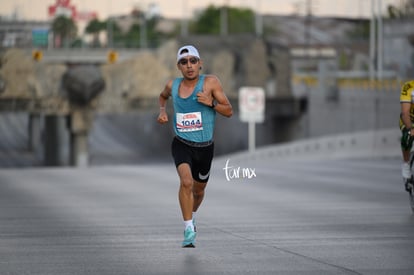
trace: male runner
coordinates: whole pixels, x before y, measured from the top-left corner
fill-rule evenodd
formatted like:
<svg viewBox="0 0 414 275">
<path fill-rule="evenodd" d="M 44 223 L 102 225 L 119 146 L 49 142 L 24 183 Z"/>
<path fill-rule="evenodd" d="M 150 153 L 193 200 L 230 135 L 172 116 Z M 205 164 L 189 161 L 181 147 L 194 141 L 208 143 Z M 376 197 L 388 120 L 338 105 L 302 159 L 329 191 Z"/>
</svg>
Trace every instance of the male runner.
<svg viewBox="0 0 414 275">
<path fill-rule="evenodd" d="M 401 143 L 403 161 L 402 168 L 402 175 L 404 179 L 410 179 L 412 175 L 409 163 L 410 151 L 411 150 L 414 138 L 414 130 L 412 130 L 414 122 L 414 80 L 407 82 L 402 86 L 400 97 L 401 111 L 399 125 L 402 132 Z"/>
<path fill-rule="evenodd" d="M 221 83 L 216 76 L 200 74 L 202 63 L 198 50 L 193 45 L 186 45 L 179 49 L 177 55 L 177 67 L 181 72 L 183 77 L 177 78 L 168 82 L 159 97 L 160 112 L 157 121 L 162 124 L 169 122 L 166 107 L 167 100 L 172 97 L 174 111 L 173 116 L 173 127 L 176 135 L 172 142 L 172 154 L 180 181 L 179 196 L 179 201 L 184 222 L 184 240 L 181 247 L 194 247 L 196 234 L 195 221 L 195 213 L 199 207 L 204 197 L 204 193 L 209 177 L 214 151 L 213 133 L 216 113 L 228 117 L 232 117 L 232 106 L 223 91 Z"/>
</svg>

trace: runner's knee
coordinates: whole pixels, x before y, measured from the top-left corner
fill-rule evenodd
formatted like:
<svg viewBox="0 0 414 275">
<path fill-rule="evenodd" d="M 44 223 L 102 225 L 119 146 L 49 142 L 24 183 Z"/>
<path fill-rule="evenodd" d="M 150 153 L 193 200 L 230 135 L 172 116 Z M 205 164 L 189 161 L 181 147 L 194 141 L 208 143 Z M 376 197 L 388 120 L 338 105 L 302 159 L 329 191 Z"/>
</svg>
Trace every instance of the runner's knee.
<svg viewBox="0 0 414 275">
<path fill-rule="evenodd" d="M 190 179 L 184 178 L 186 179 L 181 179 L 180 183 L 182 187 L 188 189 L 192 189 L 193 187 L 193 181 L 194 180 Z"/>
</svg>

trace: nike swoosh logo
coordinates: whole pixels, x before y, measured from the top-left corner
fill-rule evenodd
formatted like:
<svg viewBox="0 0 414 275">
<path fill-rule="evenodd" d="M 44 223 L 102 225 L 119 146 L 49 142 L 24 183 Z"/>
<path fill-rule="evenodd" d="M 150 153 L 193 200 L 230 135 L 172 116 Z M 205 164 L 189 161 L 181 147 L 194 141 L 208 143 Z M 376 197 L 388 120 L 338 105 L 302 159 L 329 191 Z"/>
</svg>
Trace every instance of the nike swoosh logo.
<svg viewBox="0 0 414 275">
<path fill-rule="evenodd" d="M 209 171 L 206 175 L 202 175 L 200 172 L 199 175 L 198 175 L 200 179 L 201 180 L 206 180 L 209 176 L 210 172 Z"/>
</svg>

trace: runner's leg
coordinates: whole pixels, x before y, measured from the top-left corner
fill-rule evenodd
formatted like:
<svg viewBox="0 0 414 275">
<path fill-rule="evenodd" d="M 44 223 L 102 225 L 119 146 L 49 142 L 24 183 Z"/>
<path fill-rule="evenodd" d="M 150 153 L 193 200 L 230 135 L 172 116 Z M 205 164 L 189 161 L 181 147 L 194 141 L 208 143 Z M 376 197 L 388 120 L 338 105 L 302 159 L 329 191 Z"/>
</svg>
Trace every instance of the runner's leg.
<svg viewBox="0 0 414 275">
<path fill-rule="evenodd" d="M 177 168 L 177 170 L 180 180 L 179 197 L 179 201 L 184 221 L 191 220 L 192 218 L 193 207 L 194 203 L 193 188 L 194 185 L 191 170 L 189 164 L 185 163 L 181 163 Z"/>
<path fill-rule="evenodd" d="M 199 181 L 194 181 L 193 190 L 193 196 L 194 200 L 193 207 L 193 212 L 196 212 L 203 200 L 206 186 L 207 186 L 207 183 L 197 182 Z"/>
<path fill-rule="evenodd" d="M 194 180 L 193 190 L 194 198 L 193 212 L 197 211 L 203 200 L 207 183 L 209 179 L 210 171 L 214 153 L 214 144 L 212 144 L 207 147 L 199 148 L 195 158 L 193 161 L 193 166 L 192 176 Z"/>
</svg>

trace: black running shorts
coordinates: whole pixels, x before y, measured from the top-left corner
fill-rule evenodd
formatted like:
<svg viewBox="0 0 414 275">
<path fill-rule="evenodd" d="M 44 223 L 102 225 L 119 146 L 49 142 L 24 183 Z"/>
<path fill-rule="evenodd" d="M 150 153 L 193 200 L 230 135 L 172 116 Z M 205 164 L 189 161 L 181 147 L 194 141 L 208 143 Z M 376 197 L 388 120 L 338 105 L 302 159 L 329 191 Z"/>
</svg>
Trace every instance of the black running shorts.
<svg viewBox="0 0 414 275">
<path fill-rule="evenodd" d="M 188 141 L 180 139 L 182 138 L 175 137 L 172 142 L 171 150 L 172 154 L 176 167 L 183 163 L 188 163 L 191 169 L 192 175 L 194 180 L 199 182 L 206 183 L 209 178 L 211 165 L 214 153 L 214 142 L 202 143 L 195 143 Z"/>
</svg>

